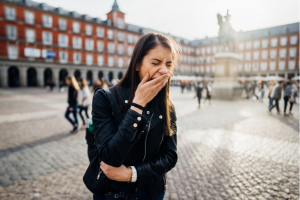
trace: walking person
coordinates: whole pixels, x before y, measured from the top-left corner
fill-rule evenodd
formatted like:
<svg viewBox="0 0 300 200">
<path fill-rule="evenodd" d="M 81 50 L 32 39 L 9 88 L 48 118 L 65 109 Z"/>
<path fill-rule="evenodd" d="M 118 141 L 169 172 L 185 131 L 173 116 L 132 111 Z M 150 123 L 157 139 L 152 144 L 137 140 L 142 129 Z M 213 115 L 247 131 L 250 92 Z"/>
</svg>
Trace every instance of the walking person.
<svg viewBox="0 0 300 200">
<path fill-rule="evenodd" d="M 294 101 L 295 104 L 297 104 L 296 97 L 297 99 L 298 93 L 298 82 L 296 81 L 294 81 L 292 85 L 292 89 Z"/>
<path fill-rule="evenodd" d="M 66 79 L 66 83 L 69 87 L 68 88 L 68 101 L 69 107 L 68 105 L 67 109 L 65 113 L 65 116 L 69 122 L 73 125 L 73 130 L 70 132 L 72 133 L 76 132 L 78 128 L 77 107 L 78 109 L 78 99 L 77 101 L 78 95 L 79 86 L 74 76 L 68 76 Z M 71 119 L 69 115 L 72 113 L 74 118 L 74 120 Z"/>
<path fill-rule="evenodd" d="M 206 87 L 207 95 L 206 93 L 206 97 L 204 101 L 205 103 L 208 98 L 210 106 L 211 104 L 211 96 L 212 88 L 209 82 L 208 82 Z"/>
<path fill-rule="evenodd" d="M 287 82 L 286 85 L 284 92 L 284 116 L 286 116 L 292 115 L 292 109 L 294 101 L 294 98 L 292 96 L 292 90 L 291 83 L 289 82 Z M 290 103 L 289 111 L 289 115 L 287 113 L 286 115 L 286 110 L 288 102 Z"/>
<path fill-rule="evenodd" d="M 269 84 L 270 89 L 269 90 L 268 96 L 269 100 L 269 104 L 268 109 L 268 111 L 273 104 L 273 96 L 271 96 L 271 95 L 273 91 L 273 89 L 276 89 L 274 87 L 276 83 L 272 81 L 270 81 Z"/>
<path fill-rule="evenodd" d="M 269 109 L 270 113 L 275 106 L 277 110 L 277 114 L 280 114 L 279 102 L 281 98 L 282 94 L 282 91 L 284 82 L 282 81 L 275 87 L 277 88 L 273 88 L 274 92 L 273 95 L 271 94 L 274 101 L 275 101 L 275 105 L 272 105 Z"/>
<path fill-rule="evenodd" d="M 262 82 L 260 86 L 261 94 L 260 100 L 262 103 L 264 98 L 265 92 L 265 84 L 263 83 Z"/>
<path fill-rule="evenodd" d="M 82 120 L 83 124 L 81 128 L 82 129 L 86 128 L 88 127 L 88 123 L 86 123 L 82 114 L 82 111 L 84 111 L 86 116 L 87 120 L 90 119 L 88 113 L 88 108 L 91 104 L 92 103 L 91 98 L 91 93 L 89 89 L 88 83 L 87 83 L 86 79 L 84 79 L 80 78 L 78 82 L 80 88 L 79 93 L 79 97 L 80 101 L 78 102 L 82 103 L 79 105 L 79 114 Z"/>
<path fill-rule="evenodd" d="M 199 82 L 198 83 L 195 90 L 196 90 L 196 96 L 198 99 L 198 108 L 200 108 L 201 104 L 201 100 L 203 88 L 203 84 Z"/>
<path fill-rule="evenodd" d="M 93 101 L 92 111 L 92 115 L 95 139 L 95 144 L 98 149 L 98 155 L 101 161 L 100 165 L 99 180 L 104 177 L 105 183 L 104 188 L 97 188 L 97 194 L 94 194 L 94 200 L 114 199 L 115 196 L 120 200 L 163 200 L 166 188 L 166 173 L 174 167 L 177 161 L 176 115 L 174 106 L 170 100 L 169 95 L 171 80 L 171 74 L 177 61 L 178 44 L 172 39 L 161 34 L 150 33 L 141 37 L 135 46 L 132 57 L 127 71 L 124 77 L 117 85 L 112 87 L 108 90 L 101 89 L 96 91 Z M 111 102 L 109 101 L 105 91 L 110 91 L 115 98 L 119 105 L 121 110 L 117 109 L 120 113 L 121 123 L 117 126 L 110 106 Z"/>
</svg>

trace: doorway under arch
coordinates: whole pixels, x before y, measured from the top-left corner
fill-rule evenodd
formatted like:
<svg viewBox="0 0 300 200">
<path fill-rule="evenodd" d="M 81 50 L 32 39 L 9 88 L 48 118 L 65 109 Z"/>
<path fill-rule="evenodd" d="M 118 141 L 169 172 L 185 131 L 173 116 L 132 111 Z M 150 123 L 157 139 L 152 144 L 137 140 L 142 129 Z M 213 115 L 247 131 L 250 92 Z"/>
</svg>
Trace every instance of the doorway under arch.
<svg viewBox="0 0 300 200">
<path fill-rule="evenodd" d="M 74 75 L 77 81 L 81 76 L 81 72 L 79 70 L 75 70 Z"/>
<path fill-rule="evenodd" d="M 20 85 L 19 69 L 17 67 L 13 66 L 11 66 L 10 68 L 9 66 L 8 73 L 8 86 L 11 87 L 19 87 Z"/>
<path fill-rule="evenodd" d="M 100 71 L 98 73 L 98 78 L 101 79 L 103 78 L 103 73 L 104 72 Z"/>
<path fill-rule="evenodd" d="M 37 73 L 35 68 L 31 67 L 27 70 L 27 86 L 32 87 L 36 87 L 37 85 Z"/>
<path fill-rule="evenodd" d="M 87 81 L 90 86 L 93 85 L 93 75 L 92 71 L 88 71 L 87 74 Z"/>
<path fill-rule="evenodd" d="M 50 80 L 55 81 L 51 78 L 53 78 L 53 74 L 51 69 L 49 68 L 48 68 L 44 70 L 44 86 L 46 86 L 48 81 L 52 81 Z"/>
<path fill-rule="evenodd" d="M 118 78 L 120 81 L 123 77 L 123 72 L 119 72 L 118 74 Z"/>
<path fill-rule="evenodd" d="M 59 73 L 59 79 L 60 85 L 62 83 L 63 85 L 67 85 L 66 84 L 65 80 L 68 75 L 68 73 L 66 69 L 61 69 Z"/>
<path fill-rule="evenodd" d="M 113 72 L 110 71 L 108 75 L 109 81 L 111 82 L 113 80 L 114 76 L 113 77 Z"/>
</svg>

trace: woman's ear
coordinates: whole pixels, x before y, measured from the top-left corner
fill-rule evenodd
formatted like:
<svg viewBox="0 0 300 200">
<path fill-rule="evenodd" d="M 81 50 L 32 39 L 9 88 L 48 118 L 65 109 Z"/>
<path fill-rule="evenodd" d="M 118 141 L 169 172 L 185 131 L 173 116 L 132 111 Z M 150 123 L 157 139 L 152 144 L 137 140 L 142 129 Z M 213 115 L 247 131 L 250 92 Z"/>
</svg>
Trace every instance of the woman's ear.
<svg viewBox="0 0 300 200">
<path fill-rule="evenodd" d="M 136 66 L 136 71 L 140 71 L 141 66 L 142 65 L 138 64 Z"/>
</svg>

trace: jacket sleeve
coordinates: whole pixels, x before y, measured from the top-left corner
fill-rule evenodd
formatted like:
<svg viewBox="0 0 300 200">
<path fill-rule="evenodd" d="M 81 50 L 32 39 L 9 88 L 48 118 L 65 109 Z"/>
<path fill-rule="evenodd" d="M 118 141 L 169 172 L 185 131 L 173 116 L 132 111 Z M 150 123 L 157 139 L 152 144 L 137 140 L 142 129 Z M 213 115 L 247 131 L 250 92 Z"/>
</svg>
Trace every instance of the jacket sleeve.
<svg viewBox="0 0 300 200">
<path fill-rule="evenodd" d="M 92 116 L 95 139 L 96 145 L 99 151 L 100 155 L 100 159 L 109 165 L 116 167 L 120 167 L 123 163 L 125 159 L 132 147 L 138 140 L 142 132 L 142 127 L 146 126 L 147 120 L 143 116 L 136 112 L 130 109 L 128 110 L 118 128 L 113 117 L 110 103 L 107 98 L 106 93 L 101 89 L 96 92 L 93 99 L 92 110 Z M 135 128 L 134 124 L 138 125 Z"/>
<path fill-rule="evenodd" d="M 176 132 L 173 132 L 171 136 L 167 136 L 165 135 L 162 143 L 160 148 L 158 157 L 150 161 L 136 165 L 135 167 L 137 171 L 137 182 L 139 186 L 153 182 L 156 179 L 163 176 L 163 175 L 169 171 L 174 167 L 175 167 L 178 157 L 177 152 L 177 134 L 176 117 L 175 110 L 174 112 L 171 116 L 171 123 L 172 129 Z"/>
</svg>

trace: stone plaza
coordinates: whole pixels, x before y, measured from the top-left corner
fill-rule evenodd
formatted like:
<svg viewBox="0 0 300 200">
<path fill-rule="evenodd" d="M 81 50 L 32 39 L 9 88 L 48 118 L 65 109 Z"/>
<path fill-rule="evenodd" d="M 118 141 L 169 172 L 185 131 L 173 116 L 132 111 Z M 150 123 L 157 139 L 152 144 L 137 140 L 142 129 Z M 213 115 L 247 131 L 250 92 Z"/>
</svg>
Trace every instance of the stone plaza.
<svg viewBox="0 0 300 200">
<path fill-rule="evenodd" d="M 275 110 L 269 114 L 267 107 L 268 101 L 266 97 L 263 103 L 256 101 L 243 99 L 235 101 L 226 101 L 212 100 L 212 104 L 202 101 L 202 107 L 198 109 L 197 101 L 194 97 L 196 93 L 185 91 L 182 95 L 179 88 L 172 87 L 171 96 L 176 108 L 178 132 L 178 161 L 176 167 L 167 174 L 167 191 L 164 199 L 201 199 L 205 200 L 242 199 L 299 199 L 299 105 L 294 105 L 293 116 L 286 117 L 282 115 L 277 115 Z M 19 88 L 15 89 L 4 88 L 0 90 L 0 200 L 55 199 L 92 199 L 92 195 L 85 186 L 82 180 L 83 175 L 88 165 L 87 148 L 85 141 L 85 131 L 81 130 L 75 134 L 70 134 L 71 126 L 64 117 L 64 113 L 67 106 L 67 92 L 60 93 L 56 90 L 51 92 L 43 88 Z M 280 104 L 283 111 L 283 99 Z"/>
</svg>

